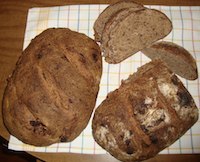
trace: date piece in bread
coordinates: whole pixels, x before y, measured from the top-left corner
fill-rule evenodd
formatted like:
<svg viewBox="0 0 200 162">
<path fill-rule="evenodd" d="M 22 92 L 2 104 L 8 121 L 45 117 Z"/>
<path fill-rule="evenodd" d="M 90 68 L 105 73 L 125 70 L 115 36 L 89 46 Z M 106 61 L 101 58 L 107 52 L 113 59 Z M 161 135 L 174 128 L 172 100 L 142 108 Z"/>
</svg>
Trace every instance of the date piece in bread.
<svg viewBox="0 0 200 162">
<path fill-rule="evenodd" d="M 92 130 L 95 141 L 112 155 L 116 158 L 122 161 L 129 162 L 145 160 L 154 156 L 159 152 L 170 145 L 183 135 L 198 119 L 198 110 L 192 97 L 178 78 L 166 66 L 161 60 L 155 60 L 139 68 L 137 72 L 130 76 L 127 80 L 123 81 L 121 86 L 113 92 L 109 93 L 107 97 L 96 110 L 94 116 L 92 123 Z"/>
<path fill-rule="evenodd" d="M 137 3 L 131 0 L 122 0 L 108 6 L 98 17 L 94 24 L 94 30 L 95 34 L 94 37 L 95 35 L 95 40 L 97 41 L 101 41 L 101 39 L 105 24 L 109 21 L 110 18 L 114 15 L 120 10 L 122 9 L 133 8 L 136 10 L 144 8 L 143 7 L 143 5 Z"/>
<path fill-rule="evenodd" d="M 172 28 L 172 24 L 171 22 L 166 15 L 159 11 L 154 9 L 149 9 L 145 8 L 140 10 L 134 11 L 129 14 L 121 21 L 114 27 L 112 27 L 108 34 L 108 32 L 103 33 L 102 37 L 101 48 L 104 54 L 105 58 L 105 59 L 108 63 L 112 63 L 114 64 L 119 63 L 137 52 L 145 48 L 158 40 L 163 38 L 171 32 Z M 106 26 L 105 29 L 107 28 Z"/>
<path fill-rule="evenodd" d="M 102 60 L 99 47 L 96 42 L 85 35 L 63 28 L 56 29 L 47 29 L 31 41 L 28 47 L 25 49 L 17 63 L 13 74 L 9 77 L 3 100 L 3 116 L 5 125 L 10 133 L 25 143 L 37 146 L 46 146 L 58 142 L 67 142 L 71 141 L 77 137 L 87 125 L 96 102 L 96 98 L 99 88 L 99 84 L 102 71 Z"/>
<path fill-rule="evenodd" d="M 198 77 L 197 67 L 195 59 L 192 56 L 187 50 L 180 46 L 171 42 L 161 41 L 155 43 L 149 47 L 142 50 L 142 54 L 143 53 L 148 57 L 153 60 L 156 59 L 160 59 L 164 61 L 167 65 L 169 69 L 175 73 L 186 79 L 193 80 L 197 79 Z"/>
</svg>

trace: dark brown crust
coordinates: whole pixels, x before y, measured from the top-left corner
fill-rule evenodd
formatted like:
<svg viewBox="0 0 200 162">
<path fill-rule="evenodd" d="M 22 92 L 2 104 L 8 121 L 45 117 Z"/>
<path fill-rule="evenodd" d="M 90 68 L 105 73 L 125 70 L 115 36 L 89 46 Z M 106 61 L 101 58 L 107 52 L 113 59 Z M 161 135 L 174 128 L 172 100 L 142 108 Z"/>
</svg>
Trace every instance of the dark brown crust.
<svg viewBox="0 0 200 162">
<path fill-rule="evenodd" d="M 182 60 L 182 65 L 186 64 L 184 65 L 188 66 L 183 69 L 184 73 L 181 75 L 181 73 L 177 74 L 179 75 L 187 79 L 194 80 L 198 78 L 198 75 L 196 62 L 194 58 L 192 56 L 187 50 L 180 46 L 174 43 L 165 41 L 160 41 L 155 43 L 149 47 L 148 47 L 141 51 L 145 54 L 145 55 L 153 59 L 159 58 L 162 59 L 162 58 L 161 54 L 164 52 L 168 53 L 169 57 L 168 55 L 169 59 L 172 56 L 176 57 L 177 59 Z M 150 52 L 150 50 L 155 50 L 155 52 L 153 53 Z M 177 65 L 176 67 L 178 68 L 179 66 L 178 67 L 179 62 L 177 62 L 176 61 Z M 188 70 L 188 69 L 188 68 L 192 69 L 190 73 Z M 163 61 L 165 61 L 164 58 Z M 169 66 L 168 66 L 169 68 L 171 67 Z M 172 71 L 174 70 L 172 69 L 171 69 Z M 187 70 L 188 72 L 187 74 Z"/>
<path fill-rule="evenodd" d="M 116 158 L 122 161 L 139 161 L 147 159 L 154 156 L 159 152 L 170 145 L 185 133 L 198 119 L 198 109 L 195 104 L 194 101 L 189 93 L 178 78 L 170 71 L 168 69 L 164 63 L 156 60 L 141 67 L 134 75 L 130 76 L 128 80 L 123 81 L 121 86 L 116 90 L 108 94 L 107 98 L 102 102 L 95 112 L 92 124 L 93 135 L 96 142 Z"/>
<path fill-rule="evenodd" d="M 96 102 L 96 98 L 99 88 L 99 84 L 102 71 L 102 60 L 99 47 L 95 42 L 95 41 L 83 34 L 72 31 L 68 29 L 59 28 L 57 29 L 49 29 L 43 32 L 34 39 L 25 50 L 18 61 L 15 69 L 12 75 L 8 80 L 8 83 L 4 94 L 3 103 L 3 114 L 4 122 L 10 133 L 22 141 L 26 143 L 38 146 L 44 146 L 59 142 L 69 142 L 76 138 L 87 125 Z"/>
</svg>

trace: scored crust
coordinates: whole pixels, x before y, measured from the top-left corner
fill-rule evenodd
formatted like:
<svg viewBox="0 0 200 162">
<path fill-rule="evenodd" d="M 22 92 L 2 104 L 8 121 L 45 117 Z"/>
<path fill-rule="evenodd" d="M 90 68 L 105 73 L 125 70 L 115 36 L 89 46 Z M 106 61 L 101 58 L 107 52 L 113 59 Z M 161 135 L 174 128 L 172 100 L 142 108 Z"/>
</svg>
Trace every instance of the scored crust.
<svg viewBox="0 0 200 162">
<path fill-rule="evenodd" d="M 109 31 L 108 38 L 109 36 L 108 42 L 106 38 L 104 43 L 104 40 L 102 40 L 101 48 L 103 51 L 105 58 L 105 60 L 109 63 L 118 63 L 124 60 L 130 56 L 148 46 L 154 42 L 158 40 L 163 38 L 171 32 L 172 28 L 172 24 L 171 22 L 166 15 L 157 10 L 144 8 L 140 10 L 134 11 L 126 17 L 113 28 Z"/>
<path fill-rule="evenodd" d="M 92 123 L 92 130 L 95 141 L 112 155 L 116 158 L 122 161 L 139 161 L 147 159 L 154 156 L 159 152 L 170 145 L 183 135 L 198 119 L 198 110 L 192 97 L 177 77 L 168 69 L 164 63 L 159 60 L 156 60 L 141 67 L 137 72 L 130 76 L 127 80 L 123 81 L 121 86 L 116 90 L 108 94 L 107 98 L 102 102 L 96 110 L 94 116 Z"/>
<path fill-rule="evenodd" d="M 95 42 L 95 41 L 82 34 L 66 29 L 59 28 L 57 29 L 49 29 L 43 32 L 35 38 L 32 41 L 23 53 L 18 61 L 15 69 L 12 75 L 8 80 L 7 86 L 5 90 L 3 101 L 3 116 L 5 125 L 8 129 L 9 132 L 20 140 L 26 143 L 37 146 L 46 146 L 58 142 L 67 142 L 71 141 L 77 137 L 87 125 L 96 102 L 96 97 L 99 89 L 99 85 L 102 69 L 102 60 L 99 47 Z"/>
<path fill-rule="evenodd" d="M 143 53 L 148 57 L 152 59 L 162 59 L 173 72 L 179 75 L 184 78 L 191 80 L 194 80 L 198 78 L 198 75 L 196 61 L 188 51 L 182 47 L 172 42 L 161 41 L 155 43 L 149 47 L 146 48 L 142 50 L 142 54 Z"/>
<path fill-rule="evenodd" d="M 101 39 L 103 31 L 105 25 L 113 15 L 119 11 L 119 10 L 129 8 L 143 8 L 143 5 L 135 2 L 131 0 L 121 0 L 123 1 L 119 1 L 114 3 L 110 5 L 99 15 L 94 24 L 94 29 L 95 35 L 94 33 L 95 39 L 95 40 L 100 42 L 102 38 Z"/>
</svg>

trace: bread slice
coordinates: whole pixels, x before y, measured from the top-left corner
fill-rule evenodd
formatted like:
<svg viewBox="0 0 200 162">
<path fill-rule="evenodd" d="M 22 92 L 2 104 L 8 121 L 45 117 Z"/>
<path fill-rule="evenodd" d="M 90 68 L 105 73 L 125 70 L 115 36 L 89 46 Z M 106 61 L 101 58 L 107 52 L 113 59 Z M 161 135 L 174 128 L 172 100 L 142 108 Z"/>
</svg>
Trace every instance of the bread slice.
<svg viewBox="0 0 200 162">
<path fill-rule="evenodd" d="M 131 13 L 135 11 L 141 10 L 141 8 L 135 8 L 131 7 L 133 8 L 128 8 L 119 10 L 117 13 L 112 16 L 111 17 L 107 22 L 105 25 L 102 36 L 102 40 L 104 40 L 100 43 L 102 44 L 101 47 L 107 46 L 106 45 L 106 44 L 109 40 L 110 37 L 109 36 L 110 31 L 112 31 L 112 29 L 116 27 L 119 23 Z M 142 9 L 144 9 L 143 7 Z"/>
<path fill-rule="evenodd" d="M 95 40 L 97 41 L 101 41 L 101 38 L 104 27 L 107 21 L 116 13 L 120 10 L 122 9 L 131 8 L 139 9 L 143 8 L 143 5 L 142 5 L 131 0 L 122 0 L 117 2 L 116 2 L 110 5 L 101 13 L 97 19 L 94 24 L 94 30 L 95 34 L 94 37 L 95 35 Z"/>
<path fill-rule="evenodd" d="M 163 38 L 167 35 L 169 34 L 172 29 L 172 24 L 171 22 L 166 15 L 157 10 L 153 9 L 149 9 L 145 8 L 140 10 L 134 11 L 132 12 L 114 27 L 110 30 L 109 34 L 105 33 L 105 36 L 103 32 L 102 39 L 102 41 L 101 48 L 104 53 L 105 59 L 108 63 L 118 63 L 124 60 L 135 53 L 150 45 L 158 40 Z M 109 40 L 107 40 L 107 35 L 109 38 Z"/>
<path fill-rule="evenodd" d="M 147 56 L 153 60 L 158 58 L 163 60 L 172 71 L 177 74 L 186 79 L 193 80 L 197 79 L 198 77 L 197 67 L 195 59 L 192 56 L 187 50 L 180 46 L 171 42 L 161 41 L 155 43 L 149 47 L 142 50 L 142 54 L 143 53 Z"/>
<path fill-rule="evenodd" d="M 130 76 L 127 80 L 123 81 L 121 86 L 113 92 L 109 93 L 107 97 L 99 106 L 96 110 L 94 116 L 92 123 L 92 130 L 95 141 L 117 159 L 127 162 L 144 160 L 152 157 L 162 150 L 170 145 L 183 135 L 198 119 L 198 110 L 192 97 L 181 82 L 166 66 L 161 60 L 154 60 L 140 68 L 137 72 Z"/>
</svg>

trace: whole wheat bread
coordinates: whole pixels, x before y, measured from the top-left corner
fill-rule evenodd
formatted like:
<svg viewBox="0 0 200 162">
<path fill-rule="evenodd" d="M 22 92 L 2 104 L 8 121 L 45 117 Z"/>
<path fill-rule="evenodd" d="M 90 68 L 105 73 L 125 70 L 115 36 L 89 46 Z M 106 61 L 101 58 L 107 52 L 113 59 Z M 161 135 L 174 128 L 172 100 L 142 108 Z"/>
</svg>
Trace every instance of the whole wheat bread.
<svg viewBox="0 0 200 162">
<path fill-rule="evenodd" d="M 8 79 L 7 87 L 6 87 L 3 100 L 3 117 L 5 125 L 10 133 L 25 143 L 38 146 L 46 146 L 58 142 L 69 142 L 75 139 L 82 131 L 86 127 L 94 108 L 99 87 L 102 70 L 102 59 L 99 46 L 97 45 L 95 41 L 83 34 L 63 28 L 59 28 L 57 29 L 48 29 L 43 32 L 33 39 L 29 45 L 24 51 L 18 61 L 15 69 L 13 73 Z"/>
<path fill-rule="evenodd" d="M 198 78 L 198 75 L 196 61 L 188 51 L 182 47 L 172 42 L 161 41 L 155 43 L 149 47 L 142 50 L 142 54 L 143 53 L 147 56 L 153 60 L 158 58 L 163 60 L 172 71 L 177 74 L 184 78 L 191 80 L 194 80 Z"/>
<path fill-rule="evenodd" d="M 110 36 L 109 34 L 111 33 L 109 32 L 113 30 L 111 29 L 113 29 L 125 18 L 131 13 L 135 11 L 141 10 L 141 8 L 137 9 L 139 8 L 125 8 L 127 9 L 122 9 L 120 10 L 109 19 L 105 25 L 102 36 L 102 40 L 104 40 L 100 43 L 102 44 L 101 47 L 103 48 L 109 40 Z M 103 55 L 104 57 L 104 54 Z"/>
<path fill-rule="evenodd" d="M 123 81 L 121 86 L 113 92 L 109 93 L 107 97 L 99 106 L 96 110 L 94 116 L 92 123 L 92 130 L 95 141 L 117 159 L 127 162 L 139 161 L 147 159 L 152 157 L 165 148 L 169 146 L 184 134 L 198 119 L 198 110 L 192 97 L 181 82 L 166 66 L 161 60 L 155 60 L 139 68 L 139 71 L 130 76 L 127 80 Z"/>
<path fill-rule="evenodd" d="M 95 35 L 95 40 L 97 41 L 101 41 L 102 33 L 105 25 L 110 18 L 116 13 L 120 10 L 122 9 L 131 8 L 135 8 L 135 10 L 143 8 L 143 5 L 142 5 L 131 0 L 121 0 L 123 1 L 119 1 L 114 3 L 110 5 L 99 15 L 94 24 L 94 30 L 95 34 L 94 37 Z"/>
<path fill-rule="evenodd" d="M 163 38 L 167 35 L 169 34 L 172 29 L 172 24 L 171 22 L 166 15 L 157 10 L 144 8 L 146 9 L 136 10 L 138 11 L 133 11 L 121 21 L 116 25 L 109 30 L 109 33 L 107 32 L 104 33 L 103 31 L 101 48 L 104 54 L 105 58 L 105 60 L 109 63 L 118 63 L 124 60 L 135 53 L 150 45 L 158 40 Z"/>
</svg>

